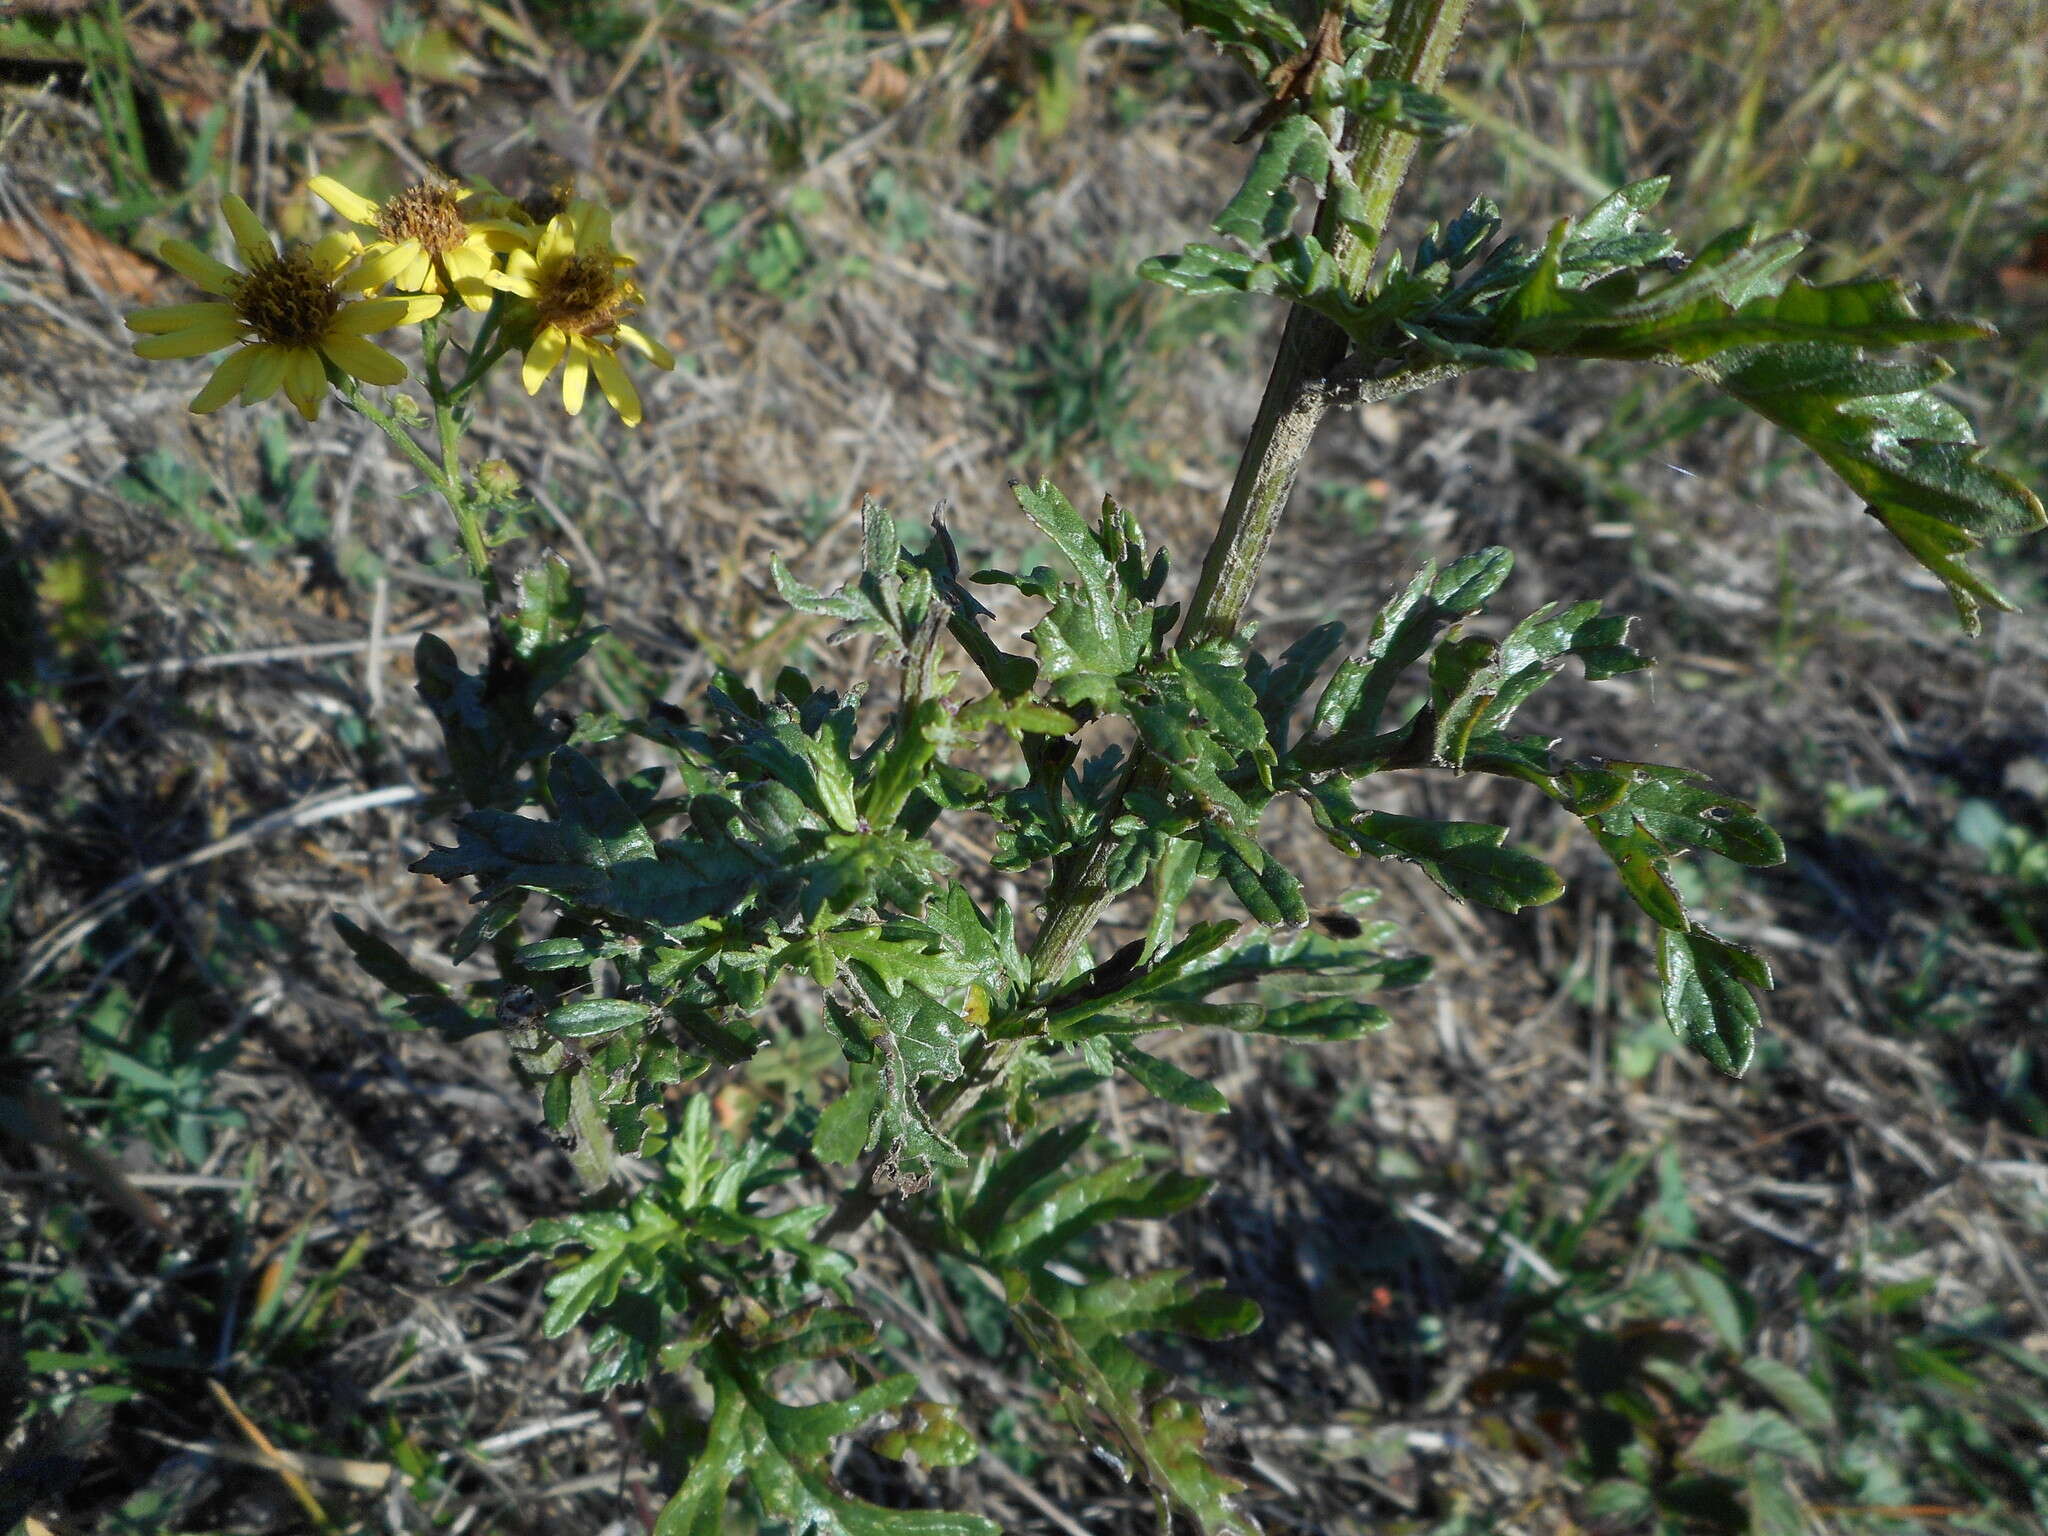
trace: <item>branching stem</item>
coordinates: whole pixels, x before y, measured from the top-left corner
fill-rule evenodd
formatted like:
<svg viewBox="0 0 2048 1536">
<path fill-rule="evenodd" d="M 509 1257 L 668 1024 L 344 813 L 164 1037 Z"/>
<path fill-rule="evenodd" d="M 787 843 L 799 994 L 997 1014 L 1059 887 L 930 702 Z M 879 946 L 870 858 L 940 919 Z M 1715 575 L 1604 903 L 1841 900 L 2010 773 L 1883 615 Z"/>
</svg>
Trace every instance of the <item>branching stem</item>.
<svg viewBox="0 0 2048 1536">
<path fill-rule="evenodd" d="M 1332 321 L 1299 305 L 1288 316 L 1258 413 L 1177 642 L 1184 647 L 1239 631 L 1261 564 L 1316 432 L 1331 406 L 1387 398 L 1462 372 L 1456 365 L 1433 364 L 1373 379 L 1361 376 L 1383 359 L 1354 358 L 1350 379 L 1340 377 L 1350 340 Z M 1031 951 L 1033 981 L 1040 988 L 1057 983 L 1074 963 L 1113 897 L 1108 876 L 1117 841 L 1110 829 L 1125 793 L 1160 772 L 1140 749 L 1134 756 L 1102 818 L 1103 830 L 1075 863 L 1057 871 L 1047 913 Z M 1335 257 L 1351 295 L 1363 294 L 1376 261 L 1389 213 L 1421 140 L 1417 134 L 1385 123 L 1372 123 L 1356 134 L 1350 172 L 1366 206 L 1361 230 L 1339 224 L 1329 198 L 1319 211 L 1317 235 Z M 1430 90 L 1437 88 L 1461 30 L 1470 0 L 1395 0 L 1371 74 Z M 1001 1076 L 1027 1039 L 980 1042 L 969 1052 L 962 1077 L 937 1086 L 926 1103 L 927 1116 L 943 1131 L 957 1125 Z M 879 1206 L 876 1159 L 813 1236 L 821 1242 L 855 1229 Z"/>
</svg>

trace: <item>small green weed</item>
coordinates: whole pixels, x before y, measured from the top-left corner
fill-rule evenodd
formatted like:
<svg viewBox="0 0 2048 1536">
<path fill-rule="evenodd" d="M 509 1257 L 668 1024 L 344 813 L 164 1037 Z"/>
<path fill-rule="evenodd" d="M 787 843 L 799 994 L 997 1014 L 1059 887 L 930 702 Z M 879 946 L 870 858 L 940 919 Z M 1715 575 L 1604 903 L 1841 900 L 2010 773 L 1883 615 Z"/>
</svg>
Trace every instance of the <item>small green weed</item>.
<svg viewBox="0 0 2048 1536">
<path fill-rule="evenodd" d="M 330 527 L 320 493 L 319 462 L 309 455 L 294 464 L 282 419 L 272 414 L 264 418 L 258 434 L 259 483 L 244 493 L 228 493 L 209 475 L 172 451 L 152 450 L 137 457 L 114 489 L 123 497 L 160 512 L 196 532 L 222 552 L 262 562 L 323 544 Z"/>
</svg>

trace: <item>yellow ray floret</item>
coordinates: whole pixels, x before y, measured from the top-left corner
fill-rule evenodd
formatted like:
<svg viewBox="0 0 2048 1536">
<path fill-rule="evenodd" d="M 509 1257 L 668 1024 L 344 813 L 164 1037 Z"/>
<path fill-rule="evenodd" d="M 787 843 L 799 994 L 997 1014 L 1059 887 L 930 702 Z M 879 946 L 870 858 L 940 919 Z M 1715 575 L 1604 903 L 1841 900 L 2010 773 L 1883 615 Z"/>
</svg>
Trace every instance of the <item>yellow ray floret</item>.
<svg viewBox="0 0 2048 1536">
<path fill-rule="evenodd" d="M 370 334 L 422 320 L 439 309 L 436 297 L 355 298 L 368 286 L 356 261 L 362 246 L 353 234 L 332 234 L 314 245 L 280 248 L 243 200 L 232 195 L 223 200 L 223 211 L 247 270 L 238 271 L 178 239 L 164 241 L 161 258 L 217 300 L 142 309 L 126 316 L 126 325 L 143 337 L 133 345 L 136 355 L 156 359 L 193 357 L 233 347 L 189 405 L 194 412 L 211 413 L 236 398 L 250 405 L 282 390 L 306 420 L 316 419 L 328 385 L 328 365 L 367 384 L 388 385 L 403 381 L 408 371 L 399 359 L 365 338 Z"/>
<path fill-rule="evenodd" d="M 537 393 L 559 364 L 562 368 L 562 402 L 572 416 L 580 411 L 593 375 L 602 393 L 628 427 L 642 420 L 641 398 L 617 356 L 622 343 L 665 371 L 676 366 L 672 352 L 626 321 L 641 305 L 639 289 L 620 272 L 633 261 L 613 248 L 609 212 L 586 202 L 576 202 L 546 223 L 531 251 L 516 250 L 508 254 L 504 270 L 487 276 L 492 286 L 528 301 L 532 311 L 532 338 L 526 348 L 521 377 L 528 394 Z"/>
<path fill-rule="evenodd" d="M 467 189 L 437 181 L 421 182 L 380 203 L 358 194 L 330 176 L 315 176 L 307 186 L 345 219 L 374 231 L 377 237 L 364 245 L 363 269 L 371 287 L 391 281 L 400 291 L 454 295 L 469 309 L 487 308 L 493 293 L 486 281 L 498 253 L 526 248 L 531 234 L 523 225 L 510 219 L 466 218 L 460 205 L 470 194 Z"/>
</svg>

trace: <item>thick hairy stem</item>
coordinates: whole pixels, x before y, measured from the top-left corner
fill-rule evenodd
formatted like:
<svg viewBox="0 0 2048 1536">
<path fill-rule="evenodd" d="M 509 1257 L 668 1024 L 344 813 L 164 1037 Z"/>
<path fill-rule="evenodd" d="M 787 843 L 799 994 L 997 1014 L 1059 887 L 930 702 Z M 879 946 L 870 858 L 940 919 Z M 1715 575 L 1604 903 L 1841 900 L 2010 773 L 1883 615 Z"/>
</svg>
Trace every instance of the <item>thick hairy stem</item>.
<svg viewBox="0 0 2048 1536">
<path fill-rule="evenodd" d="M 1349 342 L 1334 322 L 1298 306 L 1288 319 L 1254 424 L 1180 634 L 1183 646 L 1235 635 L 1240 628 L 1265 555 L 1316 431 L 1341 393 L 1332 387 Z M 1416 134 L 1382 123 L 1371 123 L 1360 134 L 1352 164 L 1367 213 L 1361 230 L 1339 224 L 1329 201 L 1319 212 L 1318 235 L 1337 259 L 1352 295 L 1364 292 L 1391 208 L 1420 142 Z M 1397 0 L 1384 35 L 1388 45 L 1373 61 L 1374 78 L 1404 81 L 1429 91 L 1440 84 L 1470 0 Z M 1034 976 L 1041 983 L 1064 974 L 1111 898 L 1104 877 L 1114 849 L 1108 831 L 1089 849 L 1081 869 L 1065 880 L 1033 950 Z M 1142 761 L 1126 776 L 1126 787 L 1147 772 Z"/>
<path fill-rule="evenodd" d="M 1435 381 L 1456 368 L 1419 370 L 1378 381 L 1340 380 L 1349 340 L 1334 323 L 1301 306 L 1290 312 L 1258 412 L 1178 640 L 1185 646 L 1238 632 L 1266 551 L 1317 430 L 1332 405 L 1388 396 Z M 1339 224 L 1329 201 L 1319 212 L 1317 235 L 1333 253 L 1352 295 L 1362 293 L 1377 257 L 1389 212 L 1420 143 L 1417 134 L 1375 122 L 1357 135 L 1351 167 L 1366 208 L 1363 233 Z M 1031 956 L 1034 983 L 1043 987 L 1065 976 L 1112 898 L 1108 876 L 1115 849 L 1113 804 L 1103 816 L 1104 831 L 1074 865 L 1060 871 Z M 1371 74 L 1432 90 L 1440 84 L 1470 0 L 1395 0 Z M 932 1122 L 947 1130 L 964 1118 L 1027 1042 L 1015 1039 L 982 1043 L 969 1054 L 962 1078 L 938 1086 L 926 1106 Z M 815 1234 L 820 1242 L 858 1227 L 878 1207 L 874 1161 Z M 1135 755 L 1114 799 L 1158 773 L 1142 752 Z M 1367 371 L 1379 359 L 1356 359 Z"/>
</svg>

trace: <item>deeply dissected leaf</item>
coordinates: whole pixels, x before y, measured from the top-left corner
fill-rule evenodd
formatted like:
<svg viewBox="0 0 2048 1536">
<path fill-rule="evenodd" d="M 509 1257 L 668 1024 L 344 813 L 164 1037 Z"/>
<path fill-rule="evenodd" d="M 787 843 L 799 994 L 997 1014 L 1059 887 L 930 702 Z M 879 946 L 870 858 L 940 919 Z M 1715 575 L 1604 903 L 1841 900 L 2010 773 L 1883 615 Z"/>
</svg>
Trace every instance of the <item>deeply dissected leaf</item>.
<svg viewBox="0 0 2048 1536">
<path fill-rule="evenodd" d="M 1255 251 L 1263 250 L 1291 231 L 1299 206 L 1291 185 L 1298 180 L 1339 201 L 1339 217 L 1351 222 L 1363 218 L 1363 203 L 1348 176 L 1330 174 L 1338 153 L 1321 127 L 1307 114 L 1294 114 L 1281 118 L 1265 135 L 1240 188 L 1214 222 L 1216 230 Z"/>
<path fill-rule="evenodd" d="M 1108 1453 L 1113 1463 L 1140 1477 L 1152 1489 L 1164 1529 L 1179 1515 L 1203 1536 L 1249 1536 L 1257 1530 L 1234 1505 L 1243 1484 L 1214 1467 L 1205 1453 L 1206 1429 L 1198 1406 L 1159 1391 L 1157 1375 L 1114 1335 L 1059 1315 L 1015 1276 L 1010 1280 L 1012 1320 L 1036 1357 L 1061 1384 L 1063 1401 L 1078 1430 Z"/>
<path fill-rule="evenodd" d="M 1399 320 L 1407 333 L 1435 351 L 1474 364 L 1550 356 L 1652 361 L 1691 368 L 1733 399 L 1796 435 L 1846 483 L 1913 556 L 1948 586 L 1967 629 L 1975 632 L 1979 605 L 2011 606 L 1961 562 L 1984 538 L 2036 531 L 2048 523 L 2039 499 L 2014 477 L 1984 465 L 1966 417 L 1933 393 L 1950 371 L 1939 361 L 1879 362 L 1875 350 L 1976 340 L 1991 333 L 1982 323 L 1961 317 L 1918 314 L 1898 281 L 1873 277 L 1819 285 L 1786 274 L 1804 239 L 1788 235 L 1764 242 L 1743 228 L 1710 243 L 1688 264 L 1668 262 L 1668 235 L 1660 249 L 1640 243 L 1653 232 L 1635 227 L 1649 202 L 1611 199 L 1577 224 L 1561 221 L 1534 262 L 1504 246 L 1476 277 Z"/>
<path fill-rule="evenodd" d="M 1303 34 L 1285 12 L 1264 0 L 1166 0 L 1187 27 L 1204 33 L 1220 46 L 1243 55 L 1258 73 L 1306 45 Z"/>
<path fill-rule="evenodd" d="M 1053 591 L 1051 611 L 1030 631 L 1039 653 L 1039 675 L 1058 703 L 1114 708 L 1121 694 L 1118 679 L 1134 670 L 1152 647 L 1153 631 L 1148 606 L 1165 576 L 1162 561 L 1145 562 L 1145 544 L 1134 520 L 1106 497 L 1097 527 L 1090 528 L 1056 487 L 1044 481 L 1035 488 L 1013 483 L 1012 490 L 1030 520 L 1056 545 L 1075 571 L 1076 583 L 1060 583 Z"/>
<path fill-rule="evenodd" d="M 978 1516 L 941 1511 L 888 1509 L 851 1497 L 839 1487 L 830 1467 L 838 1441 L 909 1402 L 917 1390 L 916 1379 L 907 1373 L 886 1377 L 838 1401 L 792 1406 L 775 1397 L 767 1379 L 774 1352 L 753 1353 L 737 1340 L 722 1339 L 699 1357 L 714 1398 L 705 1448 L 655 1526 L 656 1536 L 718 1536 L 726 1527 L 726 1506 L 731 1486 L 743 1476 L 766 1513 L 797 1536 L 999 1536 L 999 1527 Z"/>
</svg>

